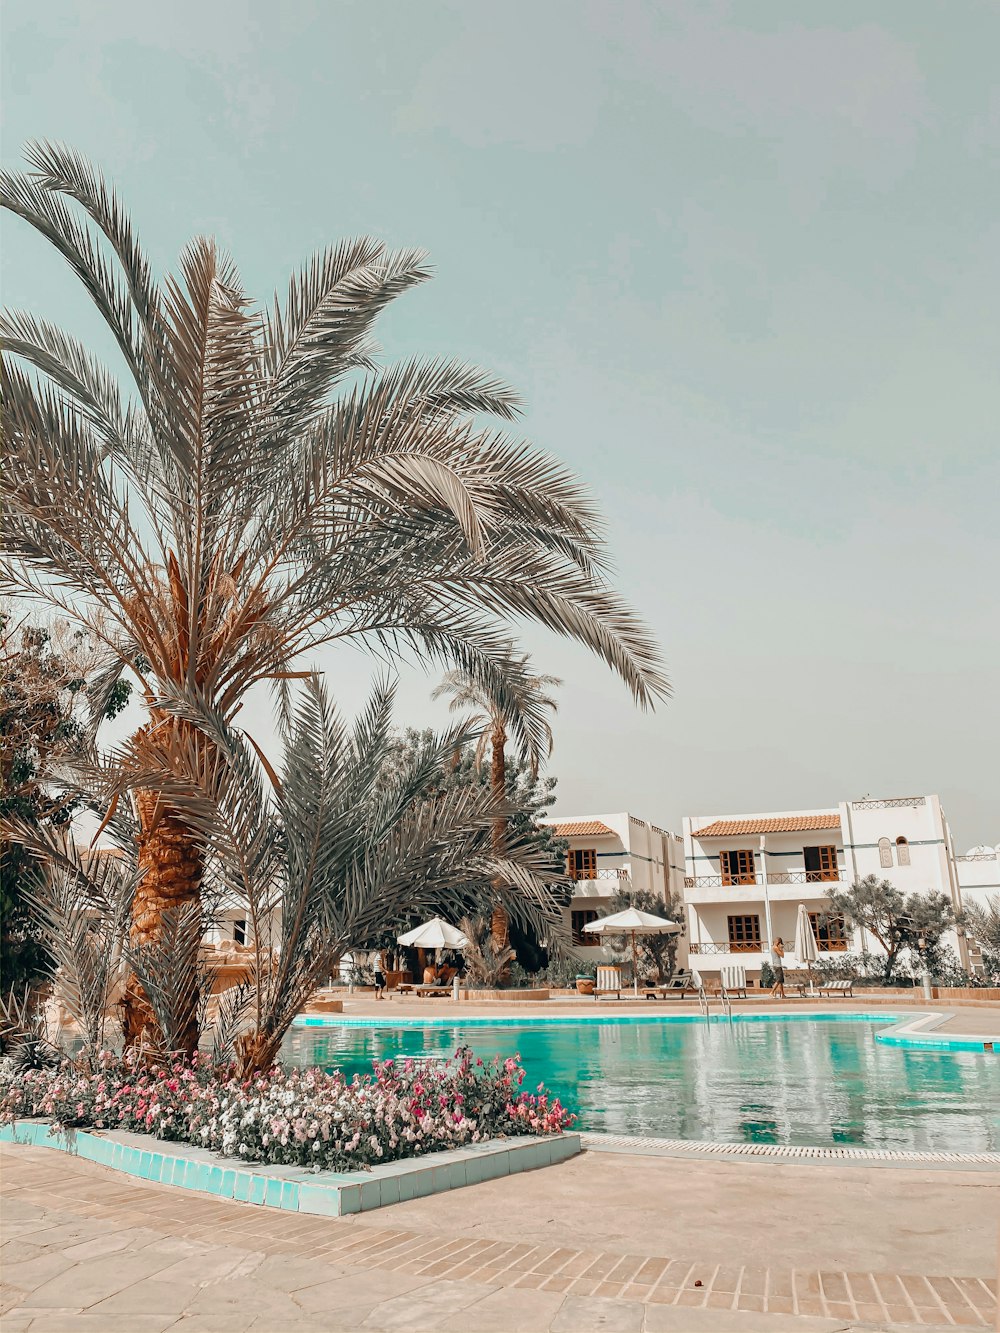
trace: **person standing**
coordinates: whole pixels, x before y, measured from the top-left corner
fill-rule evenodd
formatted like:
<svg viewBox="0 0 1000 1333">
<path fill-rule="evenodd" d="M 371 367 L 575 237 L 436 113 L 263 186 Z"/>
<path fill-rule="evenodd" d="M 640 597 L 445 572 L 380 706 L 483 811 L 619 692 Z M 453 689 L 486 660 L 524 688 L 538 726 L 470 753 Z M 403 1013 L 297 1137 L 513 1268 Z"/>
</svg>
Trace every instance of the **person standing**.
<svg viewBox="0 0 1000 1333">
<path fill-rule="evenodd" d="M 770 993 L 772 997 L 786 998 L 784 983 L 784 970 L 783 963 L 785 952 L 782 940 L 780 936 L 774 942 L 771 953 L 771 963 L 774 976 L 774 983 Z"/>
<path fill-rule="evenodd" d="M 384 998 L 386 986 L 386 979 L 383 967 L 383 956 L 381 950 L 375 953 L 374 968 L 375 992 L 375 1000 L 381 1000 Z"/>
</svg>

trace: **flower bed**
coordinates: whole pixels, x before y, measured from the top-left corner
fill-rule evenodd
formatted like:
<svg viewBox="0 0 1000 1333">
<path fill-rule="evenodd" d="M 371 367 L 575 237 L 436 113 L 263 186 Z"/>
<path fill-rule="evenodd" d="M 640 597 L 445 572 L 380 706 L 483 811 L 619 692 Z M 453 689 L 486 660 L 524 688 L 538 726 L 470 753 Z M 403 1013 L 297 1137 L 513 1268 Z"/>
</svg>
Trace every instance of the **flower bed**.
<svg viewBox="0 0 1000 1333">
<path fill-rule="evenodd" d="M 43 1116 L 59 1127 L 125 1130 L 200 1146 L 243 1161 L 342 1171 L 503 1137 L 561 1133 L 576 1119 L 540 1086 L 535 1095 L 520 1091 L 525 1076 L 517 1057 L 485 1063 L 463 1048 L 452 1059 L 432 1064 L 390 1060 L 373 1064 L 373 1074 L 346 1082 L 339 1073 L 274 1069 L 242 1081 L 199 1060 L 146 1068 L 105 1052 L 93 1073 L 65 1063 L 55 1070 L 15 1071 L 9 1061 L 0 1073 L 0 1124 Z"/>
</svg>

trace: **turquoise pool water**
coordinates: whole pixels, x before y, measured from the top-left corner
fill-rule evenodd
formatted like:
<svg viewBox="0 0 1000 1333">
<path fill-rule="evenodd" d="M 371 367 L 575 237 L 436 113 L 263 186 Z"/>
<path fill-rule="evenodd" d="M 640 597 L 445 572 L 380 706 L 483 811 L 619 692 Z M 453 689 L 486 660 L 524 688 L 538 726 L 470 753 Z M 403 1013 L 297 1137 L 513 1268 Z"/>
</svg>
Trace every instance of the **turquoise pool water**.
<svg viewBox="0 0 1000 1333">
<path fill-rule="evenodd" d="M 886 1020 L 704 1022 L 611 1019 L 594 1021 L 440 1024 L 295 1026 L 286 1040 L 282 1057 L 290 1063 L 342 1068 L 348 1075 L 369 1070 L 372 1059 L 447 1055 L 464 1043 L 483 1056 L 519 1053 L 527 1072 L 526 1089 L 542 1081 L 579 1115 L 578 1128 L 604 1132 L 720 1142 L 753 1142 L 825 1146 L 850 1145 L 901 1150 L 974 1152 L 1000 1149 L 1000 1062 L 995 1055 L 968 1051 L 914 1051 L 875 1043 L 874 1032 L 887 1026 Z"/>
</svg>

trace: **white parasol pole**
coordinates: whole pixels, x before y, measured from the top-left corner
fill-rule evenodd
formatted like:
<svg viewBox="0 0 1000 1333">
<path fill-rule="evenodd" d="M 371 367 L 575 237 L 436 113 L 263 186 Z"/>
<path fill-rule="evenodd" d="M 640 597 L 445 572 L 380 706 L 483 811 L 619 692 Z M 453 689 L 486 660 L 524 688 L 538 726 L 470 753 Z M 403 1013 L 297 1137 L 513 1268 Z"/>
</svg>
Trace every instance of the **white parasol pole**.
<svg viewBox="0 0 1000 1333">
<path fill-rule="evenodd" d="M 636 933 L 634 928 L 631 933 L 632 939 L 633 971 L 633 976 L 634 994 L 637 999 L 638 993 L 637 964 L 637 956 Z"/>
</svg>

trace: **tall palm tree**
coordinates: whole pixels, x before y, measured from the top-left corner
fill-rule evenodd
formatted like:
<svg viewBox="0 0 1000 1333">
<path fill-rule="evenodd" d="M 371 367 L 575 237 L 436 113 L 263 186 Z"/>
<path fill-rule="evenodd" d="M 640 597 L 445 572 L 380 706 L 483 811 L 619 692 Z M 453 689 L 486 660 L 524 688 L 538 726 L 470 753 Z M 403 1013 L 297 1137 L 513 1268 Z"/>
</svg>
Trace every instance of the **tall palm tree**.
<svg viewBox="0 0 1000 1333">
<path fill-rule="evenodd" d="M 520 758 L 529 764 L 534 776 L 552 751 L 553 735 L 549 718 L 557 709 L 557 701 L 548 691 L 562 685 L 561 679 L 550 675 L 532 674 L 529 657 L 517 654 L 512 649 L 505 677 L 505 689 L 502 695 L 463 669 L 451 669 L 433 692 L 432 698 L 448 697 L 450 712 L 469 714 L 469 720 L 480 730 L 474 758 L 479 768 L 484 764 L 488 746 L 490 754 L 490 783 L 495 801 L 501 806 L 507 797 L 506 746 L 511 734 L 518 740 Z M 492 917 L 492 932 L 496 949 L 506 948 L 509 938 L 509 920 L 500 898 L 495 901 Z M 507 815 L 501 811 L 493 820 L 493 854 L 500 859 L 505 855 Z"/>
<path fill-rule="evenodd" d="M 405 652 L 457 666 L 505 698 L 506 621 L 526 616 L 587 645 L 621 676 L 642 706 L 668 694 L 653 637 L 605 580 L 605 548 L 593 504 L 569 471 L 531 445 L 479 422 L 484 415 L 511 422 L 520 408 L 515 393 L 486 372 L 444 359 L 378 367 L 370 331 L 387 302 L 429 277 L 423 256 L 368 238 L 345 241 L 318 255 L 291 279 L 286 299 L 261 310 L 251 305 L 234 262 L 210 238 L 196 237 L 180 256 L 178 274 L 158 281 L 116 193 L 85 159 L 66 147 L 43 143 L 26 150 L 32 172 L 0 175 L 0 203 L 31 225 L 66 259 L 108 326 L 126 374 L 123 385 L 75 339 L 31 312 L 5 312 L 0 323 L 3 346 L 2 591 L 35 596 L 84 626 L 108 650 L 107 689 L 129 668 L 140 679 L 148 716 L 136 745 L 207 764 L 251 685 L 297 676 L 318 646 L 352 639 L 369 641 L 391 659 Z M 165 914 L 195 900 L 204 873 L 205 845 L 181 810 L 154 787 L 135 792 L 141 877 L 134 901 L 132 933 L 140 945 L 156 946 Z M 131 1037 L 155 1020 L 136 978 L 129 989 Z"/>
</svg>

